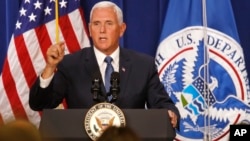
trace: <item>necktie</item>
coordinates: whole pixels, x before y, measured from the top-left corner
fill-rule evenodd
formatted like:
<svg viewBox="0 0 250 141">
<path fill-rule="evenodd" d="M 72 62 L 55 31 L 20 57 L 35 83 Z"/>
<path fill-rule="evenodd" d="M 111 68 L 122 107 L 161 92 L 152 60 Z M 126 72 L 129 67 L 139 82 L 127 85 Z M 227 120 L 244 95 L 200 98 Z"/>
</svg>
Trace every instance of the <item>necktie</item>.
<svg viewBox="0 0 250 141">
<path fill-rule="evenodd" d="M 109 92 L 111 84 L 110 85 L 111 74 L 114 70 L 112 64 L 111 63 L 113 59 L 111 58 L 113 57 L 107 56 L 104 61 L 108 64 L 107 65 L 105 72 L 105 87 L 107 94 Z M 112 96 L 110 96 L 108 97 L 109 101 L 111 100 Z"/>
</svg>

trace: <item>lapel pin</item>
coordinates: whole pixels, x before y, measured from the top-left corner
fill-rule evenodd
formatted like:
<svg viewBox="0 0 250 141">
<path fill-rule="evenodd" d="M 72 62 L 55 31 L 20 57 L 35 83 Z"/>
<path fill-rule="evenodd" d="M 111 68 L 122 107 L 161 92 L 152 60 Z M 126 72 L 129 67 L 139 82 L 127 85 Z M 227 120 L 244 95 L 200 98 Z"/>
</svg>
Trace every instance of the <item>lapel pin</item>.
<svg viewBox="0 0 250 141">
<path fill-rule="evenodd" d="M 127 70 L 123 67 L 122 66 L 122 71 L 125 72 Z"/>
</svg>

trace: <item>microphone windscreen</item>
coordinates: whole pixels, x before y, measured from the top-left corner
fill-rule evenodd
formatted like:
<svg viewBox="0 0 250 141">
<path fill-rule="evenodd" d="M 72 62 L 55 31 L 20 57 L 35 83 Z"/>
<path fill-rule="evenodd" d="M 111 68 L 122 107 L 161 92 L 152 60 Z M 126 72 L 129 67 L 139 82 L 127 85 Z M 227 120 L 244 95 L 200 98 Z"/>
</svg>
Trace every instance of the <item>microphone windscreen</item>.
<svg viewBox="0 0 250 141">
<path fill-rule="evenodd" d="M 92 74 L 92 78 L 93 80 L 97 79 L 101 79 L 101 74 L 98 72 L 96 72 Z"/>
<path fill-rule="evenodd" d="M 112 72 L 111 77 L 111 79 L 115 79 L 119 80 L 119 73 L 117 72 Z"/>
</svg>

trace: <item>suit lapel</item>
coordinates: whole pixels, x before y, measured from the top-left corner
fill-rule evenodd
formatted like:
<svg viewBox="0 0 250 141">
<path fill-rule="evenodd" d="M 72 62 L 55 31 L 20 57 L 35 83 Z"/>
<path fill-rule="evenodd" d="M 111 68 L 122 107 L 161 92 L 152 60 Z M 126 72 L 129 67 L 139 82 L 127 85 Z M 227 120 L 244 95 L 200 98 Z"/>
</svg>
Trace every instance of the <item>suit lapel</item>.
<svg viewBox="0 0 250 141">
<path fill-rule="evenodd" d="M 94 53 L 93 47 L 88 48 L 90 49 L 86 49 L 88 50 L 84 53 L 87 53 L 83 55 L 84 59 L 83 57 L 84 61 L 84 64 L 88 74 L 90 75 L 91 79 L 92 80 L 94 76 L 92 75 L 95 73 L 100 73 L 97 75 L 102 76 L 98 65 L 96 57 Z M 102 92 L 103 94 L 106 93 L 104 84 L 102 82 Z M 101 81 L 103 82 L 102 78 L 101 76 Z"/>
<path fill-rule="evenodd" d="M 119 92 L 123 93 L 126 88 L 128 81 L 129 74 L 131 70 L 131 60 L 129 56 L 130 56 L 126 50 L 126 49 L 121 48 L 120 51 L 120 62 L 119 66 L 120 80 L 120 87 L 121 91 Z"/>
<path fill-rule="evenodd" d="M 101 72 L 99 70 L 99 69 L 95 55 L 93 49 L 93 47 L 92 47 L 88 49 L 87 48 L 85 54 L 83 55 L 84 63 L 85 67 L 86 65 L 86 69 L 90 76 L 91 74 L 91 76 L 97 71 Z"/>
</svg>

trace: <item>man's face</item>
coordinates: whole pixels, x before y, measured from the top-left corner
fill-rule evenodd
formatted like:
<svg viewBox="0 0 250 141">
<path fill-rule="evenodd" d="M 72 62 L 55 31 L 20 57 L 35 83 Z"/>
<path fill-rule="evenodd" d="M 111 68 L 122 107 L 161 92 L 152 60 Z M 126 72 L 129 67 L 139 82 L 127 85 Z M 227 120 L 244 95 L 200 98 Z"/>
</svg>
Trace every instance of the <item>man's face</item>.
<svg viewBox="0 0 250 141">
<path fill-rule="evenodd" d="M 92 14 L 92 18 L 90 20 L 89 27 L 90 35 L 92 38 L 93 42 L 97 49 L 104 53 L 108 55 L 110 54 L 118 47 L 119 43 L 119 39 L 123 34 L 126 28 L 126 26 L 124 23 L 120 25 L 119 24 L 116 13 L 114 12 L 113 8 L 109 7 L 111 8 L 95 8 Z"/>
</svg>

